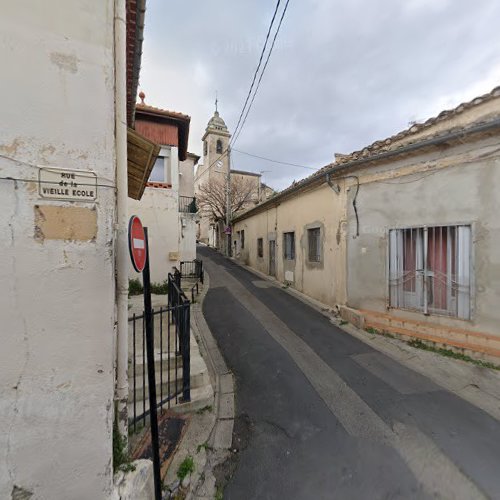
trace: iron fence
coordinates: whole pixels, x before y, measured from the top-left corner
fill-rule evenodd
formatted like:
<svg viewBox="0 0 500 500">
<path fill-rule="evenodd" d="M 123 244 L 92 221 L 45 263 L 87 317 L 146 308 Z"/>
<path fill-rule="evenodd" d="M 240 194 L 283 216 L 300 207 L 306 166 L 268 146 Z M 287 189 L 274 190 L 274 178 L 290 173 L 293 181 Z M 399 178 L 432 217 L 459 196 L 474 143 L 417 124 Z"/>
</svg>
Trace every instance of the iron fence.
<svg viewBox="0 0 500 500">
<path fill-rule="evenodd" d="M 157 399 L 154 403 L 159 410 L 169 408 L 174 400 L 177 403 L 190 401 L 190 302 L 177 284 L 173 275 L 169 274 L 168 281 L 168 306 L 152 309 L 154 340 L 154 367 L 148 367 L 146 352 L 145 314 L 134 314 L 129 319 L 130 340 L 131 344 L 130 349 L 131 354 L 129 372 L 131 376 L 130 392 L 129 421 L 134 431 L 141 420 L 144 426 L 151 406 L 148 400 L 148 369 L 155 369 L 156 375 Z"/>
<path fill-rule="evenodd" d="M 196 198 L 194 197 L 179 196 L 179 212 L 188 213 L 197 213 L 198 211 L 196 200 Z"/>
<path fill-rule="evenodd" d="M 193 278 L 199 280 L 203 285 L 204 274 L 203 265 L 203 261 L 198 259 L 194 259 L 193 261 L 180 261 L 180 273 L 182 278 Z"/>
</svg>

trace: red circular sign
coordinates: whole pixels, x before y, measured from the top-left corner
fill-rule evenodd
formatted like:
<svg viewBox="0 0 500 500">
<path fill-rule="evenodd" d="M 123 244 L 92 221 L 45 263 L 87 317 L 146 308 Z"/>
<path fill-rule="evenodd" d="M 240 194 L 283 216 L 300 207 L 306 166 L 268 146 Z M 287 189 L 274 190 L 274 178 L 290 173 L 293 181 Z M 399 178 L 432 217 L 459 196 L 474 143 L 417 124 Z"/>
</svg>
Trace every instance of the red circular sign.
<svg viewBox="0 0 500 500">
<path fill-rule="evenodd" d="M 142 272 L 145 266 L 146 260 L 146 241 L 144 229 L 140 220 L 137 216 L 131 216 L 129 223 L 129 249 L 132 262 L 134 269 L 138 272 Z"/>
</svg>

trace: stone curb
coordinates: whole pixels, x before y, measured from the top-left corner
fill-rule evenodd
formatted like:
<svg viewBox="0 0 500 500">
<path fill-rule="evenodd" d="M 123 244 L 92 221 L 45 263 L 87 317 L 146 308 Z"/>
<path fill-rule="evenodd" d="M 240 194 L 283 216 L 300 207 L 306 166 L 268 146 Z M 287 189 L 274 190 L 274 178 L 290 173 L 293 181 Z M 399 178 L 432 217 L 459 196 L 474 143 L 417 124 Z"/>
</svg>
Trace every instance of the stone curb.
<svg viewBox="0 0 500 500">
<path fill-rule="evenodd" d="M 479 367 L 458 359 L 449 359 L 432 352 L 423 351 L 409 346 L 403 341 L 369 333 L 351 324 L 342 324 L 340 319 L 336 314 L 336 309 L 320 302 L 292 288 L 284 286 L 280 281 L 248 266 L 231 257 L 231 261 L 260 278 L 267 281 L 311 307 L 327 318 L 338 328 L 384 354 L 432 380 L 437 384 L 484 411 L 494 418 L 500 421 L 500 372 L 485 368 Z"/>
<path fill-rule="evenodd" d="M 215 479 L 212 470 L 215 465 L 225 460 L 231 447 L 235 413 L 234 396 L 234 381 L 233 376 L 224 359 L 203 315 L 202 308 L 203 302 L 210 286 L 210 278 L 206 270 L 203 290 L 199 297 L 198 302 L 192 305 L 192 324 L 193 332 L 199 340 L 200 351 L 207 364 L 210 380 L 214 389 L 215 421 L 208 440 L 207 458 L 204 469 L 192 481 L 186 496 L 187 500 L 191 499 L 214 498 L 216 491 Z"/>
</svg>

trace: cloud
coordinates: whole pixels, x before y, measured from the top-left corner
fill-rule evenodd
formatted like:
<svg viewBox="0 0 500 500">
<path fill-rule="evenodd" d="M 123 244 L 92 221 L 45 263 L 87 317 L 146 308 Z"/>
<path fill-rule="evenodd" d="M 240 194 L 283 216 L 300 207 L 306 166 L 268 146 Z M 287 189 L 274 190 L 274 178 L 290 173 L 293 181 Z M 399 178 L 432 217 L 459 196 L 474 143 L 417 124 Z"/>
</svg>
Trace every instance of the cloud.
<svg viewBox="0 0 500 500">
<path fill-rule="evenodd" d="M 500 17 L 500 3 L 493 0 L 405 0 L 292 0 L 256 100 L 236 147 L 261 156 L 316 167 L 332 162 L 335 152 L 349 152 L 406 128 L 411 120 L 422 120 L 488 91 L 500 82 L 500 33 L 496 22 Z M 246 2 L 239 0 L 165 2 L 161 0 L 148 0 L 143 60 L 140 84 L 150 104 L 191 114 L 190 151 L 201 154 L 201 137 L 213 110 L 216 89 L 219 96 L 219 109 L 230 129 L 234 129 L 257 63 L 275 2 Z M 234 153 L 234 167 L 256 171 L 266 170 L 265 181 L 276 188 L 281 188 L 309 174 L 309 170 L 269 163 Z"/>
</svg>

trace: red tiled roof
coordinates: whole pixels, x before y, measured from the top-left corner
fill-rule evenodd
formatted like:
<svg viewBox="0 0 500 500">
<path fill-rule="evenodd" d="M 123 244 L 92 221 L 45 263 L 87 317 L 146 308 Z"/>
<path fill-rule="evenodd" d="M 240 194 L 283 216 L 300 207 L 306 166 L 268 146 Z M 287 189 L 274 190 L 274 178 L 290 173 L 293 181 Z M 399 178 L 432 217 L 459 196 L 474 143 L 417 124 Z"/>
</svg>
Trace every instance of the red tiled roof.
<svg viewBox="0 0 500 500">
<path fill-rule="evenodd" d="M 182 113 L 163 109 L 155 107 L 142 103 L 136 103 L 136 110 L 161 116 L 163 116 L 175 119 L 184 120 L 190 122 L 191 117 Z"/>
<path fill-rule="evenodd" d="M 339 155 L 336 159 L 336 164 L 346 163 L 360 158 L 364 158 L 377 155 L 379 153 L 393 148 L 395 142 L 408 138 L 427 129 L 436 124 L 454 117 L 465 111 L 494 99 L 500 97 L 500 86 L 497 86 L 490 92 L 475 98 L 470 101 L 463 103 L 452 109 L 443 111 L 435 117 L 430 118 L 422 123 L 415 123 L 408 128 L 388 138 L 382 140 L 378 140 L 358 151 L 345 155 Z M 408 144 L 407 140 L 404 144 Z"/>
<path fill-rule="evenodd" d="M 452 129 L 446 129 L 446 131 L 427 136 L 423 139 L 418 137 L 413 141 L 406 141 L 401 145 L 394 144 L 403 139 L 410 138 L 420 132 L 434 125 L 459 115 L 465 111 L 500 97 L 500 86 L 497 86 L 490 92 L 461 104 L 450 110 L 445 110 L 435 117 L 431 118 L 420 124 L 414 124 L 407 129 L 386 139 L 377 141 L 366 147 L 361 150 L 349 154 L 335 155 L 337 160 L 324 166 L 309 176 L 297 182 L 294 181 L 291 185 L 278 193 L 271 199 L 240 215 L 236 220 L 241 219 L 267 205 L 275 202 L 306 185 L 317 182 L 328 172 L 337 167 L 341 168 L 345 165 L 346 170 L 350 166 L 349 164 L 358 160 L 376 160 L 377 156 L 385 152 L 392 151 L 397 152 L 397 150 L 412 143 L 417 144 L 422 141 L 435 137 L 449 133 Z M 462 131 L 467 132 L 467 127 Z"/>
</svg>

